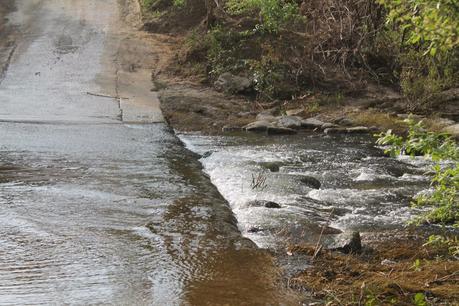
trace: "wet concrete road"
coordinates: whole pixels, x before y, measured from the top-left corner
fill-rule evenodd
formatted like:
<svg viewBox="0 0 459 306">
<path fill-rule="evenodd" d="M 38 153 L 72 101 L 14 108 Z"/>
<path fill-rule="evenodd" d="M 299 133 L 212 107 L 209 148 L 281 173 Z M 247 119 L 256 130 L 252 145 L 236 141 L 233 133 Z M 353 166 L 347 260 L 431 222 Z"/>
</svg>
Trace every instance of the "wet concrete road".
<svg viewBox="0 0 459 306">
<path fill-rule="evenodd" d="M 115 0 L 17 0 L 17 11 L 9 18 L 20 30 L 16 50 L 5 77 L 0 84 L 0 305 L 71 304 L 160 305 L 245 305 L 290 304 L 289 299 L 277 290 L 275 283 L 276 272 L 268 255 L 256 249 L 239 235 L 231 209 L 202 173 L 199 164 L 162 122 L 155 96 L 129 96 L 129 89 L 124 90 L 128 99 L 120 98 L 117 47 L 120 43 L 118 24 L 120 16 L 119 2 Z M 123 120 L 123 114 L 129 114 L 129 120 Z"/>
</svg>

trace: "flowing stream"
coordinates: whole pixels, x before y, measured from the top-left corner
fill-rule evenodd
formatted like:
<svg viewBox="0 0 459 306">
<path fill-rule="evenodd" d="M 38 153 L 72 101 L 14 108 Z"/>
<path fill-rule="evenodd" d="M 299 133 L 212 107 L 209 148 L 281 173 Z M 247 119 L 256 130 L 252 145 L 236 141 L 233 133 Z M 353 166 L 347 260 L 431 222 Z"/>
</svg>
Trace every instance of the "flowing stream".
<svg viewBox="0 0 459 306">
<path fill-rule="evenodd" d="M 189 149 L 201 155 L 201 161 L 206 172 L 221 193 L 229 202 L 239 222 L 239 227 L 245 236 L 256 242 L 260 247 L 275 248 L 285 245 L 278 240 L 285 240 L 285 234 L 311 242 L 315 241 L 322 225 L 328 222 L 331 213 L 330 226 L 343 231 L 357 230 L 362 231 L 371 231 L 403 227 L 414 212 L 409 206 L 412 196 L 429 186 L 429 179 L 425 174 L 430 165 L 421 159 L 394 159 L 386 157 L 380 148 L 375 147 L 374 140 L 371 136 L 349 136 L 345 135 L 325 136 L 307 132 L 293 136 L 270 136 L 246 134 L 221 137 L 210 137 L 193 134 L 181 134 L 180 137 Z M 279 204 L 281 208 L 266 208 L 261 201 L 271 201 Z M 253 188 L 252 181 L 260 177 L 264 179 L 262 188 Z M 311 176 L 320 182 L 320 188 L 307 183 Z"/>
</svg>

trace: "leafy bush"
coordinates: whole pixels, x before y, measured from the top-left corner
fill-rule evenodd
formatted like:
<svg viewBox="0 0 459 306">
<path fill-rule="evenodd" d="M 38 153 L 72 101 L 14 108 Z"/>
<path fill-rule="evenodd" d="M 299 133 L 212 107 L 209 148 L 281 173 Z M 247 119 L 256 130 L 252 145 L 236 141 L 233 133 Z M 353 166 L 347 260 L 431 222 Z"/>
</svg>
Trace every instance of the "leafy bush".
<svg viewBox="0 0 459 306">
<path fill-rule="evenodd" d="M 182 8 L 184 7 L 186 3 L 185 0 L 173 0 L 173 6 L 178 8 Z"/>
<path fill-rule="evenodd" d="M 417 222 L 427 222 L 459 225 L 459 150 L 454 140 L 446 134 L 426 131 L 421 122 L 416 122 L 411 119 L 405 120 L 409 127 L 409 131 L 406 138 L 395 135 L 390 130 L 385 133 L 380 134 L 377 143 L 381 145 L 390 145 L 386 152 L 394 156 L 402 154 L 407 154 L 413 157 L 416 155 L 423 155 L 431 159 L 436 163 L 433 167 L 434 175 L 431 181 L 432 192 L 421 195 L 414 199 L 413 205 L 417 207 L 426 206 L 432 208 L 426 213 L 420 217 Z"/>
<path fill-rule="evenodd" d="M 425 54 L 429 54 L 434 57 L 439 53 L 445 53 L 459 46 L 459 6 L 456 0 L 378 0 L 378 2 L 385 6 L 388 10 L 388 21 L 396 25 L 405 33 L 406 41 L 410 44 L 423 46 L 426 50 Z"/>
<path fill-rule="evenodd" d="M 294 2 L 282 0 L 229 0 L 226 5 L 227 11 L 234 15 L 240 15 L 245 13 L 258 11 L 260 14 L 261 21 L 257 29 L 271 33 L 277 33 L 282 28 L 300 18 L 298 5 Z"/>
<path fill-rule="evenodd" d="M 459 79 L 458 73 L 459 69 L 457 62 L 459 58 L 458 52 L 459 46 L 459 6 L 456 0 L 376 0 L 387 9 L 387 21 L 399 35 L 401 51 L 398 57 L 400 86 L 408 102 L 407 108 L 412 111 L 429 109 L 435 94 L 443 90 L 453 87 Z"/>
<path fill-rule="evenodd" d="M 225 72 L 231 71 L 232 72 L 238 72 L 238 71 L 248 67 L 246 60 L 242 54 L 241 56 L 241 51 L 246 44 L 253 38 L 254 33 L 247 31 L 240 32 L 226 29 L 221 26 L 216 26 L 207 35 L 206 40 L 209 47 L 207 55 L 211 68 L 210 75 L 215 77 Z"/>
</svg>

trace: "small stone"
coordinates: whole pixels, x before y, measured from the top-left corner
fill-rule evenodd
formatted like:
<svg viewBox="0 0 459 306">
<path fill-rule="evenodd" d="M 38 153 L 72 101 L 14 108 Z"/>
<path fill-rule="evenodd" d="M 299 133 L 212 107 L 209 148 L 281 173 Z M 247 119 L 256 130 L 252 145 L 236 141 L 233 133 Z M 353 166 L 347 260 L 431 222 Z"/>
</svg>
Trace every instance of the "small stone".
<svg viewBox="0 0 459 306">
<path fill-rule="evenodd" d="M 257 233 L 262 231 L 263 230 L 257 227 L 252 227 L 248 229 L 248 232 L 251 233 Z"/>
<path fill-rule="evenodd" d="M 304 128 L 311 128 L 309 129 L 321 128 L 324 123 L 324 122 L 321 121 L 317 119 L 313 118 L 310 118 L 302 120 L 301 125 Z"/>
<path fill-rule="evenodd" d="M 336 247 L 333 247 L 332 250 L 337 250 L 343 253 L 348 254 L 356 254 L 361 253 L 362 249 L 361 239 L 360 234 L 359 232 L 352 232 L 352 234 L 348 233 L 341 234 L 338 241 L 336 242 L 335 243 Z"/>
<path fill-rule="evenodd" d="M 347 133 L 354 134 L 362 134 L 369 133 L 369 131 L 368 127 L 360 126 L 356 127 L 348 128 L 346 129 Z"/>
<path fill-rule="evenodd" d="M 254 200 L 247 203 L 247 207 L 258 207 L 275 208 L 281 208 L 281 206 L 277 203 L 271 201 L 261 200 Z"/>
<path fill-rule="evenodd" d="M 266 132 L 268 129 L 268 127 L 272 127 L 273 125 L 268 121 L 262 120 L 258 120 L 260 121 L 257 121 L 250 123 L 242 128 L 245 129 L 243 130 L 254 132 Z"/>
<path fill-rule="evenodd" d="M 324 133 L 328 135 L 335 134 L 340 134 L 347 133 L 347 129 L 345 128 L 328 128 L 324 130 Z"/>
<path fill-rule="evenodd" d="M 202 158 L 206 158 L 210 157 L 213 153 L 212 151 L 209 151 L 205 152 L 203 155 L 202 153 Z"/>
<path fill-rule="evenodd" d="M 328 128 L 336 128 L 340 126 L 337 125 L 332 123 L 326 122 L 328 123 L 324 123 L 321 127 L 322 130 L 324 130 Z"/>
<path fill-rule="evenodd" d="M 396 263 L 396 262 L 391 260 L 385 259 L 381 261 L 381 265 L 390 266 L 395 265 Z"/>
<path fill-rule="evenodd" d="M 222 132 L 238 132 L 242 131 L 242 128 L 238 126 L 234 126 L 226 125 L 222 127 Z"/>
</svg>

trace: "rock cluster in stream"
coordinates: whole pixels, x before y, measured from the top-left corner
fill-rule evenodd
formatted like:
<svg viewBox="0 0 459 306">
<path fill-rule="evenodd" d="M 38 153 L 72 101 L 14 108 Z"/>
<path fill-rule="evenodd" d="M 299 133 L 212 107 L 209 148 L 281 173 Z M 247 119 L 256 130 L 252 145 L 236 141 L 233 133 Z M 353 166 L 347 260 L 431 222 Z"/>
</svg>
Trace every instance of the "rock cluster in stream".
<svg viewBox="0 0 459 306">
<path fill-rule="evenodd" d="M 225 132 L 242 131 L 264 133 L 271 135 L 284 135 L 295 134 L 302 129 L 306 129 L 318 131 L 323 131 L 326 135 L 339 134 L 364 134 L 373 131 L 369 128 L 364 126 L 353 126 L 353 121 L 347 118 L 342 118 L 334 122 L 324 122 L 316 118 L 303 118 L 299 116 L 292 115 L 276 116 L 272 115 L 269 111 L 265 111 L 258 114 L 255 121 L 248 124 L 242 127 L 225 126 L 221 131 Z"/>
</svg>

